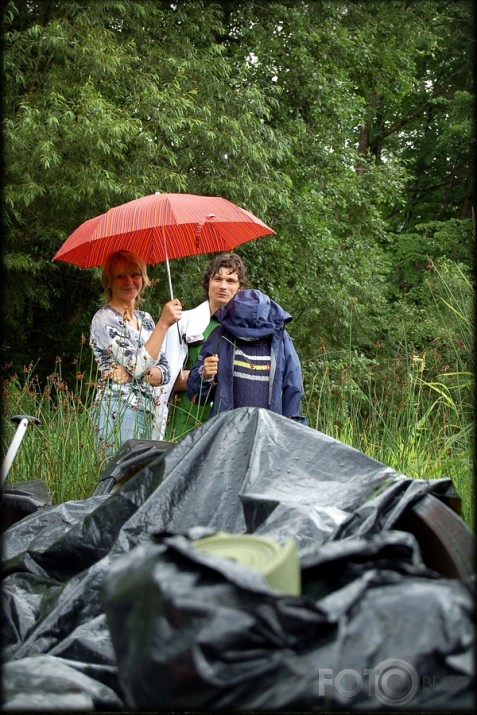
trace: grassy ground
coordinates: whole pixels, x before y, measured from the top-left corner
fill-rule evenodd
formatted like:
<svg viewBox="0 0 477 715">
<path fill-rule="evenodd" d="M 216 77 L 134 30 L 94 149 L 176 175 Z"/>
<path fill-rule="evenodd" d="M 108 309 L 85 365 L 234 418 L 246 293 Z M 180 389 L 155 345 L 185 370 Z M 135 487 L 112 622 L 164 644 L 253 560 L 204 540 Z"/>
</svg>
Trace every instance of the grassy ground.
<svg viewBox="0 0 477 715">
<path fill-rule="evenodd" d="M 405 367 L 394 365 L 394 379 L 383 385 L 381 381 L 376 382 L 371 368 L 365 387 L 357 384 L 348 372 L 339 385 L 325 368 L 308 387 L 306 410 L 311 426 L 353 447 L 409 477 L 424 479 L 450 478 L 462 501 L 463 517 L 470 527 L 474 524 L 474 491 L 472 471 L 472 426 L 470 405 L 471 387 L 471 375 L 461 372 L 448 372 L 430 381 L 426 379 L 425 356 L 411 355 Z"/>
</svg>

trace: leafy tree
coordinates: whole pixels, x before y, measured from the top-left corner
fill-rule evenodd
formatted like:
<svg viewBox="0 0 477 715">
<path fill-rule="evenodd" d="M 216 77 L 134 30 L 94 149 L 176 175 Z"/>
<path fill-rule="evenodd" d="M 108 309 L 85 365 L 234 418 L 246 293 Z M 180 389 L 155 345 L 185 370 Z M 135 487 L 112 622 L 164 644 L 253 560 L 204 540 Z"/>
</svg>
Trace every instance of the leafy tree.
<svg viewBox="0 0 477 715">
<path fill-rule="evenodd" d="M 471 188 L 472 115 L 470 107 L 472 83 L 469 60 L 472 46 L 472 14 L 468 3 L 374 1 L 370 2 L 254 3 L 224 3 L 230 13 L 229 25 L 236 28 L 237 42 L 230 47 L 235 56 L 249 56 L 256 81 L 266 91 L 274 93 L 280 103 L 272 118 L 273 125 L 283 128 L 293 147 L 286 169 L 293 183 L 292 204 L 276 212 L 281 246 L 275 241 L 260 244 L 259 274 L 268 278 L 267 288 L 279 296 L 301 322 L 293 327 L 303 357 L 312 357 L 320 339 L 333 348 L 349 344 L 372 352 L 375 341 L 393 346 L 396 331 L 388 329 L 397 296 L 408 298 L 399 280 L 407 232 L 416 237 L 416 227 L 423 218 L 449 218 L 450 223 L 432 234 L 433 251 L 420 254 L 420 267 L 412 274 L 412 283 L 420 284 L 430 255 L 436 258 L 449 250 L 449 241 L 438 243 L 435 236 L 451 235 L 458 259 L 469 260 L 469 220 L 464 218 L 468 211 Z M 446 213 L 432 213 L 432 204 L 442 206 L 442 191 L 446 191 Z M 434 157 L 439 153 L 449 169 L 443 182 L 442 169 Z M 428 182 L 428 192 L 416 194 L 416 180 Z M 429 124 L 436 147 L 429 153 Z M 415 213 L 411 205 L 415 197 L 423 214 Z M 465 220 L 459 227 L 455 220 L 456 214 Z"/>
<path fill-rule="evenodd" d="M 213 39 L 213 32 L 222 32 L 219 7 L 198 2 L 179 3 L 61 2 L 46 0 L 42 2 L 8 2 L 4 18 L 6 99 L 5 106 L 5 218 L 8 233 L 3 255 L 6 272 L 5 294 L 18 296 L 5 302 L 6 339 L 15 354 L 16 363 L 40 356 L 48 363 L 55 354 L 71 353 L 80 331 L 87 332 L 98 288 L 90 273 L 50 262 L 52 256 L 67 236 L 80 222 L 127 200 L 158 190 L 213 194 L 218 192 L 264 215 L 270 196 L 276 194 L 276 203 L 287 199 L 288 185 L 284 179 L 269 180 L 271 168 L 286 152 L 287 140 L 276 139 L 274 130 L 267 125 L 268 102 L 253 86 L 237 88 L 231 74 L 232 68 Z M 57 325 L 60 305 L 63 326 Z"/>
<path fill-rule="evenodd" d="M 406 329 L 418 346 L 432 339 L 432 328 L 420 330 L 415 319 L 431 308 L 425 280 L 429 264 L 443 256 L 470 265 L 470 232 L 473 82 L 471 60 L 473 45 L 472 5 L 465 0 L 353 0 L 344 4 L 333 0 L 226 1 L 176 0 L 95 1 L 11 0 L 4 7 L 5 142 L 5 296 L 5 329 L 15 369 L 40 357 L 43 371 L 51 369 L 55 355 L 74 356 L 100 296 L 97 272 L 52 263 L 51 257 L 72 230 L 86 219 L 120 203 L 158 190 L 222 195 L 256 213 L 277 231 L 276 237 L 259 239 L 240 248 L 254 283 L 284 304 L 296 318 L 290 328 L 303 361 L 313 361 L 321 345 L 335 350 L 350 347 L 372 357 L 377 342 L 391 355 Z M 176 292 L 189 306 L 202 298 L 200 279 L 206 258 L 175 261 L 172 267 Z M 167 299 L 167 285 L 163 280 L 150 296 L 147 306 L 157 315 L 157 303 Z M 165 277 L 163 265 L 150 268 L 153 277 Z"/>
</svg>

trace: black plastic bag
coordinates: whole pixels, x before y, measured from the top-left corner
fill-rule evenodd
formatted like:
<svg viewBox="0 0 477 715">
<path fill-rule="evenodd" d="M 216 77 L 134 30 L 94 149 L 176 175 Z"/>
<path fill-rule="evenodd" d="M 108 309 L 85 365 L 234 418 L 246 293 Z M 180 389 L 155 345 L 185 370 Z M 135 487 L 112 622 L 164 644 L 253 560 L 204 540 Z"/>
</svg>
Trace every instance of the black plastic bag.
<svg viewBox="0 0 477 715">
<path fill-rule="evenodd" d="M 87 695 L 95 709 L 133 708 L 148 701 L 152 709 L 183 706 L 234 709 L 254 707 L 323 707 L 375 707 L 377 700 L 362 693 L 344 704 L 328 692 L 324 701 L 316 689 L 316 667 L 333 668 L 347 662 L 340 650 L 346 641 L 341 623 L 329 615 L 335 607 L 354 628 L 353 668 L 358 673 L 366 664 L 377 665 L 366 651 L 366 634 L 356 626 L 369 627 L 367 608 L 373 610 L 394 587 L 402 618 L 409 616 L 420 596 L 431 603 L 428 612 L 440 615 L 434 625 L 435 641 L 425 644 L 408 635 L 405 644 L 392 641 L 395 660 L 403 652 L 419 676 L 467 678 L 465 687 L 419 689 L 419 696 L 452 709 L 470 698 L 468 659 L 474 636 L 469 617 L 472 601 L 471 580 L 448 579 L 425 565 L 418 541 L 411 534 L 393 530 L 407 512 L 431 497 L 444 501 L 453 490 L 450 480 L 413 480 L 323 434 L 268 411 L 246 407 L 211 419 L 175 446 L 150 459 L 119 491 L 35 512 L 6 530 L 3 536 L 3 658 L 17 667 L 9 672 L 10 689 L 4 696 L 3 709 L 12 709 L 21 696 L 27 671 L 39 657 L 38 679 L 44 672 L 45 697 L 32 695 L 31 708 L 54 709 L 57 699 L 48 684 L 48 669 L 43 669 L 45 654 L 97 681 L 97 693 L 91 687 Z M 294 538 L 301 552 L 304 599 L 282 597 L 263 585 L 256 594 L 258 576 L 247 574 L 247 589 L 236 585 L 237 564 L 211 568 L 190 546 L 187 536 L 218 531 L 238 534 L 248 532 L 283 541 Z M 122 670 L 147 622 L 164 619 L 164 603 L 177 614 L 176 635 L 186 651 L 196 652 L 191 640 L 196 625 L 201 634 L 203 612 L 219 608 L 225 588 L 227 596 L 221 618 L 210 622 L 217 643 L 230 643 L 232 651 L 209 649 L 204 670 L 193 670 L 170 658 L 160 638 L 150 643 L 143 653 L 151 679 L 158 658 L 169 681 L 169 692 L 154 701 L 154 680 L 146 696 Z M 149 611 L 135 613 L 132 622 L 122 616 L 124 604 L 114 598 L 108 579 L 112 573 L 127 593 L 128 572 L 144 550 L 154 550 L 144 574 L 146 592 L 159 594 L 159 599 L 148 602 Z M 227 663 L 239 659 L 251 678 L 218 689 L 216 679 L 227 676 Z M 243 629 L 243 640 L 234 625 L 258 620 L 265 657 L 257 659 L 250 649 L 256 631 Z M 184 591 L 164 590 L 170 580 L 189 587 L 187 597 L 199 614 L 196 619 L 181 611 Z M 308 621 L 316 625 L 326 633 L 315 652 L 310 642 Z M 434 670 L 422 669 L 419 661 L 438 648 L 442 657 L 429 660 Z M 218 598 L 203 603 L 204 578 Z M 339 604 L 342 596 L 359 595 L 346 612 Z M 123 621 L 128 647 L 117 637 L 116 623 Z M 57 687 L 66 710 L 68 696 L 76 703 L 76 695 Z M 155 584 L 155 567 L 168 576 Z M 391 627 L 380 612 L 380 630 Z M 390 620 L 398 635 L 400 627 L 396 614 Z M 308 681 L 303 681 L 302 660 L 308 669 Z M 256 689 L 251 688 L 256 662 L 262 665 L 255 671 Z M 262 683 L 269 703 L 259 694 Z M 177 541 L 165 543 L 165 532 Z M 155 535 L 161 534 L 161 544 L 154 544 Z M 296 696 L 289 692 L 296 680 Z M 357 618 L 361 602 L 364 616 Z M 230 596 L 235 608 L 226 606 Z M 184 702 L 178 692 L 189 694 Z M 249 594 L 250 578 L 255 585 Z"/>
<path fill-rule="evenodd" d="M 246 710 L 409 709 L 473 708 L 473 636 L 472 591 L 462 582 L 438 579 L 419 565 L 412 535 L 392 531 L 365 542 L 351 540 L 325 545 L 307 567 L 303 597 L 291 597 L 273 591 L 249 569 L 195 552 L 183 536 L 163 537 L 159 546 L 143 545 L 115 564 L 103 585 L 105 607 L 118 660 L 119 676 L 128 706 L 135 710 Z"/>
</svg>

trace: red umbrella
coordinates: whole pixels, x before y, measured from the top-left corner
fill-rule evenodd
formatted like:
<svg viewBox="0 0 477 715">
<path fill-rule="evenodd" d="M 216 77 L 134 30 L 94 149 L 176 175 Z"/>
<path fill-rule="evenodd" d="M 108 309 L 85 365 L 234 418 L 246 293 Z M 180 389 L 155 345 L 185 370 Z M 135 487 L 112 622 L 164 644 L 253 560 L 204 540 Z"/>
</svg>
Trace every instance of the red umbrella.
<svg viewBox="0 0 477 715">
<path fill-rule="evenodd" d="M 108 254 L 120 250 L 129 250 L 140 256 L 148 264 L 166 261 L 172 297 L 172 289 L 168 259 L 232 250 L 242 243 L 265 235 L 276 234 L 273 230 L 248 211 L 221 197 L 174 193 L 154 193 L 112 208 L 103 214 L 85 221 L 69 236 L 53 258 L 74 264 L 82 268 L 103 265 Z"/>
</svg>

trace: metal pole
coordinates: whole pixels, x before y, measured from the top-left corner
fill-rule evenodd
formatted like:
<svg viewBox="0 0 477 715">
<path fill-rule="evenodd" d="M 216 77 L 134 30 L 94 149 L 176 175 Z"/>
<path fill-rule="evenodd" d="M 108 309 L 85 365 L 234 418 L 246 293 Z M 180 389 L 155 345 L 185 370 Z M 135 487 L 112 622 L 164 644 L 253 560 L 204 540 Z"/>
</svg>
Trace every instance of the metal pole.
<svg viewBox="0 0 477 715">
<path fill-rule="evenodd" d="M 169 261 L 167 251 L 167 243 L 164 230 L 162 232 L 163 240 L 165 256 L 166 268 L 168 279 L 169 288 L 171 300 L 174 298 L 171 278 L 171 274 Z M 179 322 L 176 323 L 179 342 L 180 345 L 182 341 L 181 332 L 180 334 Z M 180 374 L 182 379 L 183 374 L 182 365 L 181 367 Z"/>
<path fill-rule="evenodd" d="M 22 441 L 29 423 L 34 423 L 39 424 L 39 420 L 35 417 L 23 416 L 17 416 L 10 418 L 15 422 L 19 422 L 14 436 L 1 467 L 1 473 L 2 485 L 5 482 L 14 459 Z"/>
</svg>

